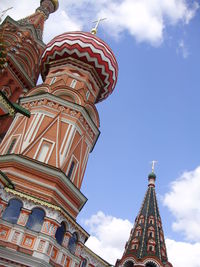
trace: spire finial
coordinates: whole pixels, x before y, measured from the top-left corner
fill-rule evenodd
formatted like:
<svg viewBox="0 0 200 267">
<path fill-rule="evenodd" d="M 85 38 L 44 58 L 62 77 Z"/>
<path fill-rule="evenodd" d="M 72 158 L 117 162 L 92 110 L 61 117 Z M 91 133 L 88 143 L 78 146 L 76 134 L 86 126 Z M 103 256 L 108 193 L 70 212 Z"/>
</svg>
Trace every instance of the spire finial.
<svg viewBox="0 0 200 267">
<path fill-rule="evenodd" d="M 106 20 L 106 18 L 99 18 L 98 20 L 93 22 L 93 23 L 97 23 L 96 24 L 94 28 L 92 28 L 91 33 L 95 35 L 97 34 L 99 23 L 104 20 Z"/>
<path fill-rule="evenodd" d="M 154 160 L 150 163 L 152 163 L 152 173 L 154 173 L 155 168 L 155 164 L 159 162 L 155 160 Z"/>
<path fill-rule="evenodd" d="M 0 16 L 0 22 L 1 22 L 3 17 L 6 13 L 8 11 L 14 7 L 9 7 L 11 8 L 7 8 L 6 10 L 1 11 Z"/>
</svg>

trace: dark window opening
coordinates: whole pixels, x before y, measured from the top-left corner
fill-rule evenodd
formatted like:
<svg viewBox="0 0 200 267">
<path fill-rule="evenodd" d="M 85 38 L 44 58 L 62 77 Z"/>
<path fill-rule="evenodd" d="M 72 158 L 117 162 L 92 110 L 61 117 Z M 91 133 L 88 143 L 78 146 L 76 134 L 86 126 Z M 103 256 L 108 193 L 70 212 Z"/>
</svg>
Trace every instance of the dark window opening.
<svg viewBox="0 0 200 267">
<path fill-rule="evenodd" d="M 15 144 L 17 140 L 15 137 L 11 142 L 11 143 L 6 153 L 6 154 L 10 154 L 12 151 Z"/>
<path fill-rule="evenodd" d="M 85 259 L 83 259 L 81 265 L 81 267 L 86 267 L 87 265 L 87 260 Z"/>
<path fill-rule="evenodd" d="M 72 175 L 74 169 L 75 163 L 76 162 L 72 161 L 71 164 L 70 168 L 68 172 L 68 178 L 70 179 Z"/>
<path fill-rule="evenodd" d="M 156 264 L 152 263 L 148 263 L 144 266 L 147 267 L 157 267 Z"/>
<path fill-rule="evenodd" d="M 40 232 L 43 222 L 45 214 L 45 213 L 42 209 L 38 208 L 34 208 L 32 211 L 32 212 L 29 216 L 26 226 L 27 228 L 35 231 Z"/>
<path fill-rule="evenodd" d="M 124 265 L 124 267 L 133 267 L 134 265 L 135 264 L 131 261 L 127 261 Z"/>
<path fill-rule="evenodd" d="M 23 205 L 21 201 L 16 199 L 11 199 L 8 204 L 8 205 L 3 214 L 2 219 L 12 223 L 15 224 L 17 223 L 20 213 L 21 209 Z"/>
<path fill-rule="evenodd" d="M 152 238 L 153 238 L 153 233 L 151 232 L 149 232 L 149 237 Z"/>
<path fill-rule="evenodd" d="M 63 241 L 66 230 L 65 224 L 66 223 L 62 222 L 60 227 L 58 228 L 56 232 L 55 237 L 59 245 L 60 244 L 61 245 Z"/>
<path fill-rule="evenodd" d="M 78 239 L 77 234 L 76 235 L 75 231 L 69 240 L 68 247 L 69 251 L 73 254 L 75 254 L 76 247 Z"/>
</svg>

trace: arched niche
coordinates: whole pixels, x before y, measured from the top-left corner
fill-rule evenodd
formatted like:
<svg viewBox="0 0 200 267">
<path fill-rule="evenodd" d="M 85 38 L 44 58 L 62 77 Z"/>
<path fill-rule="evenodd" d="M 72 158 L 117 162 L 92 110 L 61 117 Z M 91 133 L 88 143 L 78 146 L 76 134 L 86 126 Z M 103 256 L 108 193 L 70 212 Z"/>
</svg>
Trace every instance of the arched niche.
<svg viewBox="0 0 200 267">
<path fill-rule="evenodd" d="M 33 207 L 31 214 L 29 216 L 26 226 L 29 229 L 37 232 L 41 232 L 40 231 L 42 227 L 45 215 L 45 214 L 44 210 L 38 207 L 34 208 Z"/>
<path fill-rule="evenodd" d="M 64 236 L 66 232 L 66 225 L 64 221 L 62 221 L 60 227 L 58 227 L 56 232 L 55 235 L 56 240 L 58 244 L 62 245 L 62 244 L 64 237 Z"/>
<path fill-rule="evenodd" d="M 43 94 L 48 93 L 49 93 L 49 89 L 46 87 L 38 87 L 40 88 L 35 88 L 28 93 L 27 96 L 34 96 Z"/>
<path fill-rule="evenodd" d="M 69 240 L 68 247 L 69 251 L 73 254 L 75 254 L 76 248 L 78 241 L 78 235 L 75 231 L 70 238 Z"/>
<path fill-rule="evenodd" d="M 123 267 L 134 267 L 134 262 L 131 260 L 127 260 L 123 265 Z"/>
<path fill-rule="evenodd" d="M 60 89 L 56 88 L 56 89 L 52 91 L 52 94 L 63 99 L 77 104 L 82 105 L 83 103 L 82 97 L 78 94 L 79 93 L 68 89 Z"/>
<path fill-rule="evenodd" d="M 10 199 L 8 203 L 8 205 L 5 210 L 2 216 L 2 219 L 11 223 L 16 224 L 18 220 L 20 213 L 21 209 L 23 206 L 23 204 L 21 200 L 17 199 Z"/>
</svg>

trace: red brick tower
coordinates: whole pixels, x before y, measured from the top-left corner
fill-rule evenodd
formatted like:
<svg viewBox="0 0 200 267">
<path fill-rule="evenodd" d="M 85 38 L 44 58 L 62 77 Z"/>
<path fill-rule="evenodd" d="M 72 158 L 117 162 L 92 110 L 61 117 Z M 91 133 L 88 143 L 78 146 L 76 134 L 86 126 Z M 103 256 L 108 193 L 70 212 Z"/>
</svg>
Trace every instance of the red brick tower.
<svg viewBox="0 0 200 267">
<path fill-rule="evenodd" d="M 131 231 L 129 239 L 126 244 L 124 253 L 121 259 L 116 262 L 116 267 L 121 267 L 119 266 L 128 267 L 172 267 L 172 264 L 168 262 L 167 253 L 165 243 L 164 232 L 163 234 L 162 224 L 157 202 L 155 188 L 155 184 L 156 176 L 153 172 L 148 175 L 149 184 L 141 208 L 137 217 L 136 217 L 134 226 Z"/>
<path fill-rule="evenodd" d="M 87 200 L 80 190 L 89 154 L 92 150 L 99 135 L 99 117 L 95 105 L 98 101 L 102 101 L 111 94 L 117 81 L 118 67 L 114 54 L 107 44 L 91 33 L 77 32 L 69 32 L 56 37 L 47 45 L 42 57 L 41 69 L 44 83 L 30 90 L 25 97 L 21 99 L 22 107 L 28 109 L 31 115 L 29 119 L 18 113 L 0 145 L 0 180 L 1 186 L 0 211 L 0 261 L 4 267 L 7 258 L 9 263 L 18 262 L 23 266 L 65 266 L 69 267 L 102 266 L 109 266 L 106 262 L 91 251 L 84 245 L 89 235 L 76 221 L 77 216 Z"/>
<path fill-rule="evenodd" d="M 30 16 L 15 22 L 9 15 L 0 26 L 0 55 L 5 57 L 6 53 L 6 62 L 0 67 L 0 89 L 7 97 L 12 102 L 17 102 L 20 96 L 21 96 L 35 86 L 39 75 L 39 65 L 42 53 L 43 53 L 45 46 L 42 40 L 43 29 L 45 20 L 48 18 L 49 14 L 55 11 L 58 7 L 58 0 L 40 0 L 40 7 Z M 2 139 L 11 123 L 12 118 L 6 118 L 0 121 L 0 139 Z"/>
</svg>

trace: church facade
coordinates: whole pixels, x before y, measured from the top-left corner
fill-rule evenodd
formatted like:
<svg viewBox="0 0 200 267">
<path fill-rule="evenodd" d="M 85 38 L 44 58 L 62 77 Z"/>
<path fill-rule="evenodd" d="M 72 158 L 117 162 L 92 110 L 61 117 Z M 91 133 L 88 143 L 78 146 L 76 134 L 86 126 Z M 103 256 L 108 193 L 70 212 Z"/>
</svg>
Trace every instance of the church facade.
<svg viewBox="0 0 200 267">
<path fill-rule="evenodd" d="M 24 112 L 15 113 L 14 119 L 9 113 L 0 118 L 2 140 L 0 144 L 0 266 L 34 266 L 97 267 L 111 266 L 108 262 L 101 258 L 84 244 L 90 236 L 76 221 L 77 216 L 88 199 L 81 192 L 81 187 L 89 155 L 96 143 L 100 132 L 99 116 L 95 104 L 107 98 L 115 88 L 118 74 L 118 65 L 115 57 L 109 46 L 95 35 L 96 29 L 93 33 L 79 32 L 72 32 L 64 33 L 56 37 L 45 46 L 42 40 L 42 35 L 45 19 L 58 8 L 58 2 L 54 0 L 41 0 L 40 6 L 33 15 L 16 22 L 9 17 L 5 19 L 0 28 L 2 46 L 6 52 L 2 54 L 4 58 L 0 71 L 0 89 L 6 99 L 11 102 L 20 101 L 20 107 Z M 116 266 L 133 267 L 173 267 L 168 261 L 161 221 L 155 193 L 155 174 L 151 173 L 149 177 L 149 186 L 143 203 L 132 230 L 123 255 L 121 259 L 116 261 Z M 44 82 L 40 85 L 36 86 L 40 70 Z M 5 110 L 6 102 L 0 100 L 0 106 Z"/>
</svg>

